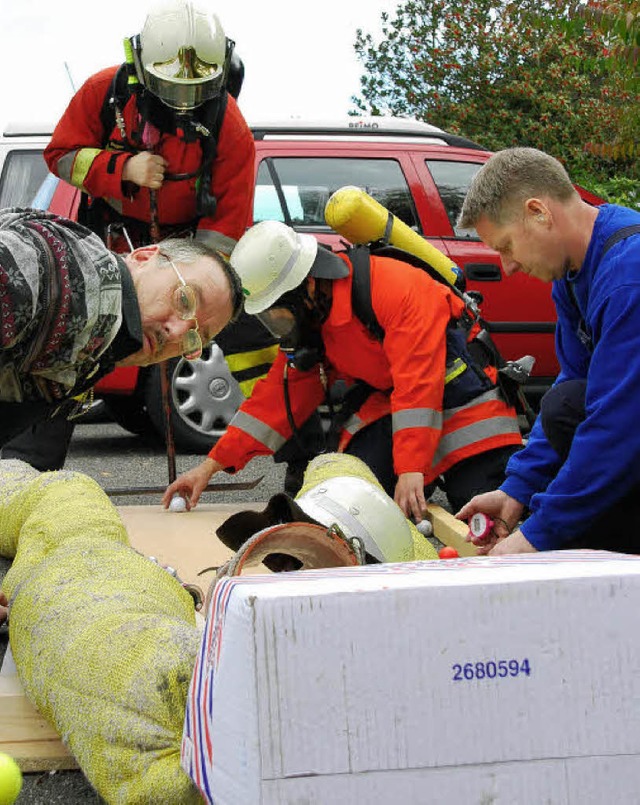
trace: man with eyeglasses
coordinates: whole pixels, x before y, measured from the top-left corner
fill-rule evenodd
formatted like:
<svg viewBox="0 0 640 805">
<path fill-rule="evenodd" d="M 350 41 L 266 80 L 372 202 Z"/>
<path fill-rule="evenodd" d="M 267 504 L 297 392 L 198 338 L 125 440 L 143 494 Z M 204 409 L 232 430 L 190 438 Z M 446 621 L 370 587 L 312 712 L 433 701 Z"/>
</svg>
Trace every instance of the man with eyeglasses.
<svg viewBox="0 0 640 805">
<path fill-rule="evenodd" d="M 125 63 L 98 71 L 78 89 L 59 121 L 43 156 L 51 172 L 82 191 L 77 221 L 97 233 L 111 250 L 121 252 L 139 246 L 168 237 L 194 237 L 228 255 L 250 221 L 253 201 L 255 148 L 252 134 L 236 102 L 242 85 L 245 67 L 210 4 L 169 0 L 150 9 L 140 33 L 124 40 Z M 243 394 L 248 396 L 259 377 L 265 374 L 277 351 L 276 342 L 252 316 L 244 315 L 215 342 L 229 358 Z M 73 430 L 73 420 L 57 418 L 16 437 L 3 451 L 3 457 L 19 457 L 41 471 L 62 469 Z"/>
<path fill-rule="evenodd" d="M 226 260 L 208 245 L 191 239 L 171 239 L 135 249 L 125 256 L 110 252 L 96 234 L 76 223 L 45 212 L 14 208 L 0 211 L 0 446 L 29 426 L 63 412 L 72 412 L 97 380 L 117 366 L 144 366 L 182 355 L 188 360 L 198 359 L 205 345 L 242 311 L 241 281 Z"/>
</svg>

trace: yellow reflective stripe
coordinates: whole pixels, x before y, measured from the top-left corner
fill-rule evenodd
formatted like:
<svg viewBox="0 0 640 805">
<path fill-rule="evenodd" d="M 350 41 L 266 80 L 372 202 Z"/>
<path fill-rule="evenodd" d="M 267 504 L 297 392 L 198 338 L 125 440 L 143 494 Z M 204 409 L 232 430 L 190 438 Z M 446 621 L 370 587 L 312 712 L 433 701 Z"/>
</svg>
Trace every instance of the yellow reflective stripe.
<svg viewBox="0 0 640 805">
<path fill-rule="evenodd" d="M 458 429 L 452 433 L 442 436 L 432 463 L 432 469 L 446 458 L 449 454 L 488 438 L 501 435 L 520 433 L 517 421 L 514 417 L 506 416 L 491 417 Z"/>
<path fill-rule="evenodd" d="M 229 424 L 234 427 L 246 433 L 261 443 L 271 451 L 276 452 L 279 448 L 283 446 L 286 440 L 283 436 L 260 420 L 240 410 L 235 415 Z"/>
<path fill-rule="evenodd" d="M 404 429 L 411 428 L 422 428 L 441 429 L 442 425 L 442 413 L 433 409 L 425 408 L 417 408 L 415 409 L 406 409 L 392 413 L 392 430 L 394 434 Z"/>
<path fill-rule="evenodd" d="M 276 344 L 261 349 L 234 354 L 225 356 L 228 365 L 231 372 L 235 373 L 258 366 L 262 364 L 273 363 L 278 353 L 279 346 Z"/>
<path fill-rule="evenodd" d="M 74 186 L 84 190 L 84 181 L 91 167 L 93 162 L 98 155 L 102 153 L 102 149 L 92 148 L 84 148 L 79 150 L 76 154 L 71 174 L 70 183 Z"/>
<path fill-rule="evenodd" d="M 446 367 L 445 381 L 445 385 L 447 384 L 463 373 L 467 369 L 467 365 L 461 358 L 457 358 L 453 363 Z"/>
<path fill-rule="evenodd" d="M 252 393 L 257 382 L 262 379 L 267 375 L 264 374 L 257 377 L 247 380 L 239 382 L 238 384 L 243 395 L 246 398 L 250 397 Z"/>
</svg>

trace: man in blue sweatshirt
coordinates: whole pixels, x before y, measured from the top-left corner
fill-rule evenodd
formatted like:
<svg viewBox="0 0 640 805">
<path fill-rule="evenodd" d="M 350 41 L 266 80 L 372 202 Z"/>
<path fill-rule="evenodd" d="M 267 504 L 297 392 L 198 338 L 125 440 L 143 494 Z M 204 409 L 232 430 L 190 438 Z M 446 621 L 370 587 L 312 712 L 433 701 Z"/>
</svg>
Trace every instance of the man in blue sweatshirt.
<svg viewBox="0 0 640 805">
<path fill-rule="evenodd" d="M 506 276 L 519 271 L 553 284 L 552 294 L 557 311 L 556 348 L 561 374 L 542 401 L 541 410 L 525 448 L 514 455 L 507 466 L 507 477 L 499 490 L 474 497 L 455 515 L 463 520 L 480 511 L 495 520 L 492 538 L 480 551 L 494 555 L 582 547 L 640 553 L 640 213 L 617 205 L 590 206 L 579 197 L 562 165 L 548 154 L 529 148 L 513 148 L 495 153 L 475 176 L 464 203 L 459 224 L 466 228 L 475 227 L 482 240 L 500 253 Z"/>
</svg>

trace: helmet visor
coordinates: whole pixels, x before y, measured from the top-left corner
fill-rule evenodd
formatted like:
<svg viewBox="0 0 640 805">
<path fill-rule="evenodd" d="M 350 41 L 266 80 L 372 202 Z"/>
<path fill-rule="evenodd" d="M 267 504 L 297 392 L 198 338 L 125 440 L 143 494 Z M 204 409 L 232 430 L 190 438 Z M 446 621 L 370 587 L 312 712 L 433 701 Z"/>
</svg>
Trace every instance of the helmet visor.
<svg viewBox="0 0 640 805">
<path fill-rule="evenodd" d="M 223 81 L 223 74 L 213 78 L 209 77 L 196 79 L 168 78 L 157 73 L 153 67 L 143 67 L 146 88 L 168 106 L 179 111 L 194 109 L 209 100 L 219 96 Z"/>
<path fill-rule="evenodd" d="M 217 64 L 211 64 L 198 57 L 193 47 L 181 47 L 175 57 L 163 62 L 155 62 L 152 66 L 155 73 L 168 79 L 184 79 L 188 80 L 214 78 L 220 73 L 222 66 Z"/>
<path fill-rule="evenodd" d="M 198 57 L 194 48 L 185 46 L 180 48 L 175 56 L 165 61 L 158 61 L 144 66 L 145 82 L 148 89 L 170 107 L 180 110 L 192 109 L 215 97 L 220 93 L 224 76 L 224 64 L 210 63 Z"/>
</svg>

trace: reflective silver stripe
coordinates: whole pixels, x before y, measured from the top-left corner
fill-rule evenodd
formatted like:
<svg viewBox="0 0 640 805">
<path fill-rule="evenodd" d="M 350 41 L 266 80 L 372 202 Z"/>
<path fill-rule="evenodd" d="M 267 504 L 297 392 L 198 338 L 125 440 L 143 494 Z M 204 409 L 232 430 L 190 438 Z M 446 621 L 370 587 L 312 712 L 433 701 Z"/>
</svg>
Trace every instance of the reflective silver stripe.
<svg viewBox="0 0 640 805">
<path fill-rule="evenodd" d="M 461 411 L 471 409 L 475 407 L 491 401 L 499 401 L 504 402 L 503 398 L 498 388 L 490 390 L 475 398 L 466 404 L 455 408 L 445 409 L 444 414 L 444 421 L 447 421 Z"/>
<path fill-rule="evenodd" d="M 429 408 L 418 408 L 414 409 L 407 409 L 392 413 L 392 430 L 394 434 L 404 429 L 411 428 L 431 428 L 440 430 L 442 427 L 442 413 Z"/>
<path fill-rule="evenodd" d="M 69 183 L 72 183 L 71 179 L 72 175 L 73 163 L 76 157 L 77 151 L 73 151 L 66 154 L 59 159 L 56 165 L 56 170 L 60 178 Z"/>
<path fill-rule="evenodd" d="M 366 550 L 381 562 L 384 562 L 384 557 L 369 532 L 360 521 L 341 505 L 324 494 L 324 489 L 321 488 L 318 492 L 311 494 L 309 500 L 319 508 L 323 510 L 336 519 L 337 523 L 349 531 L 351 536 L 358 536 L 363 540 Z M 324 523 L 327 527 L 332 523 Z"/>
<path fill-rule="evenodd" d="M 242 411 L 238 411 L 229 424 L 248 434 L 274 452 L 284 445 L 287 440 L 283 436 L 260 420 Z"/>
<path fill-rule="evenodd" d="M 432 463 L 433 469 L 447 456 L 453 452 L 488 438 L 511 433 L 515 434 L 520 433 L 517 420 L 513 417 L 505 416 L 498 416 L 480 421 L 461 428 L 449 434 L 442 436 Z"/>
<path fill-rule="evenodd" d="M 353 414 L 347 421 L 343 427 L 343 429 L 353 436 L 357 432 L 365 426 L 365 422 L 356 414 Z"/>
</svg>

